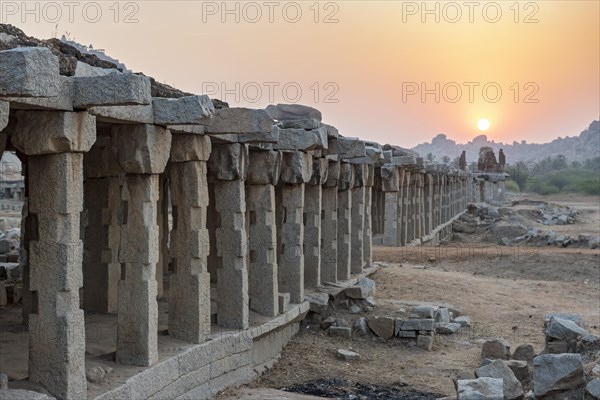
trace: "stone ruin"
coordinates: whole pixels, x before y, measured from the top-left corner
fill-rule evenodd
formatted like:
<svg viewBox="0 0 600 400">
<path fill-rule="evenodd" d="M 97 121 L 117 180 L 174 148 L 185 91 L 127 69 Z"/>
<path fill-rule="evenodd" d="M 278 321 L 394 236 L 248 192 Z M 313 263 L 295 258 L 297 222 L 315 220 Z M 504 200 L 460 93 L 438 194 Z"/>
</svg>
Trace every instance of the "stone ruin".
<svg viewBox="0 0 600 400">
<path fill-rule="evenodd" d="M 468 173 L 444 164 L 426 163 L 415 153 L 401 148 L 342 136 L 335 127 L 323 123 L 320 111 L 301 105 L 272 105 L 265 109 L 233 108 L 203 95 L 168 97 L 174 91 L 155 91 L 156 82 L 146 76 L 91 66 L 77 60 L 67 74 L 56 53 L 41 45 L 0 50 L 0 150 L 14 151 L 22 163 L 24 182 L 19 265 L 22 277 L 22 321 L 28 328 L 28 380 L 59 399 L 168 398 L 207 398 L 226 387 L 248 382 L 272 363 L 310 308 L 304 296 L 324 286 L 342 284 L 372 266 L 372 244 L 394 246 L 439 239 L 450 232 L 452 222 L 474 199 Z M 101 319 L 115 314 L 112 361 L 118 365 L 143 367 L 97 384 L 86 381 L 86 365 L 96 360 L 87 350 L 86 326 L 88 314 Z M 159 335 L 159 298 L 166 308 L 168 330 Z"/>
</svg>

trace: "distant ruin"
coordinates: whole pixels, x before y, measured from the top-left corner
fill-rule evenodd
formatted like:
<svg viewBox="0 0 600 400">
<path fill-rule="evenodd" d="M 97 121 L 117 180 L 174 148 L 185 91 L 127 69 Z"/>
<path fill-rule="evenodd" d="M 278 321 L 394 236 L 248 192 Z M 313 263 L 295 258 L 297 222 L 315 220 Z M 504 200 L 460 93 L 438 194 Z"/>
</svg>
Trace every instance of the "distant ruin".
<svg viewBox="0 0 600 400">
<path fill-rule="evenodd" d="M 193 96 L 157 97 L 155 82 L 145 76 L 92 66 L 75 59 L 68 77 L 56 54 L 45 47 L 18 47 L 0 52 L 0 150 L 14 152 L 22 162 L 23 185 L 18 189 L 2 187 L 4 196 L 18 196 L 23 202 L 19 264 L 22 271 L 22 322 L 29 328 L 28 379 L 59 399 L 168 398 L 207 398 L 226 387 L 250 381 L 272 364 L 285 344 L 298 330 L 299 322 L 310 308 L 304 294 L 353 279 L 372 265 L 372 244 L 395 246 L 439 240 L 450 232 L 452 221 L 464 212 L 468 203 L 496 198 L 503 175 L 489 176 L 503 171 L 488 153 L 480 160 L 481 174 L 427 161 L 407 149 L 342 136 L 335 127 L 322 123 L 320 111 L 301 105 L 273 105 L 265 109 L 230 108 L 205 96 Z M 111 335 L 104 335 L 118 365 L 146 367 L 124 370 L 123 377 L 88 386 L 85 366 L 100 357 L 90 350 L 88 314 L 112 329 Z"/>
</svg>

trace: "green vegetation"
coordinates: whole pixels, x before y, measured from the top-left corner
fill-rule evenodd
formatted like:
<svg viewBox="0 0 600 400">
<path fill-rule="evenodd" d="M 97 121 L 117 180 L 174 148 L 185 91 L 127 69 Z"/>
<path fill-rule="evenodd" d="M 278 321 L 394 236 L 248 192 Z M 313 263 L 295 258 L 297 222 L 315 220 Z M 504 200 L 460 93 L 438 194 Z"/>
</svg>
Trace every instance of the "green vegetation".
<svg viewBox="0 0 600 400">
<path fill-rule="evenodd" d="M 547 157 L 539 162 L 528 164 L 521 162 L 506 167 L 506 171 L 511 177 L 506 184 L 507 190 L 512 191 L 518 190 L 523 191 L 532 191 L 541 194 L 551 194 L 563 192 L 581 193 L 595 195 L 600 195 L 600 157 L 589 159 L 584 162 L 575 161 L 569 164 L 564 156 L 560 155 L 555 157 Z"/>
</svg>

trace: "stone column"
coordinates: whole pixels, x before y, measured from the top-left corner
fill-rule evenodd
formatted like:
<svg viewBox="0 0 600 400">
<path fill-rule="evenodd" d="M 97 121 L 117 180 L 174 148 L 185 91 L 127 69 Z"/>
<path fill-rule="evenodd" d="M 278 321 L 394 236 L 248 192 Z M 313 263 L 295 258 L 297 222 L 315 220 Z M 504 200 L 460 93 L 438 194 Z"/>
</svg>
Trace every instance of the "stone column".
<svg viewBox="0 0 600 400">
<path fill-rule="evenodd" d="M 340 175 L 338 183 L 338 219 L 337 242 L 338 247 L 337 264 L 337 276 L 338 280 L 349 280 L 351 271 L 351 229 L 352 189 L 354 182 L 354 170 L 353 165 L 342 161 L 340 168 Z"/>
<path fill-rule="evenodd" d="M 249 226 L 249 270 L 248 274 L 249 308 L 261 314 L 271 318 L 279 314 L 279 300 L 277 250 L 277 238 L 275 188 L 278 182 L 281 168 L 282 157 L 279 151 L 250 149 L 249 162 L 246 184 L 246 198 Z"/>
<path fill-rule="evenodd" d="M 170 200 L 169 163 L 165 168 L 165 172 L 159 176 L 159 198 L 157 212 L 157 223 L 159 227 L 159 260 L 156 269 L 157 291 L 159 299 L 164 296 L 164 285 L 163 280 L 164 274 L 168 273 L 170 260 L 169 239 L 170 232 L 169 223 L 169 210 Z"/>
<path fill-rule="evenodd" d="M 402 219 L 399 210 L 399 206 L 402 200 L 399 195 L 400 183 L 400 172 L 397 166 L 393 164 L 384 164 L 381 168 L 382 190 L 384 194 L 384 203 L 385 201 L 384 212 L 383 241 L 384 246 L 401 246 L 401 226 L 400 222 Z"/>
<path fill-rule="evenodd" d="M 118 286 L 118 305 L 116 362 L 127 365 L 150 366 L 158 361 L 157 336 L 158 318 L 156 268 L 159 256 L 159 233 L 157 221 L 157 210 L 159 195 L 159 174 L 163 173 L 169 157 L 171 142 L 171 135 L 169 131 L 154 125 L 113 125 L 112 130 L 112 141 L 118 152 L 119 164 L 125 174 L 122 178 L 120 215 L 121 215 L 119 258 L 121 265 L 121 279 Z"/>
<path fill-rule="evenodd" d="M 404 169 L 403 190 L 402 189 L 403 198 L 403 213 L 402 236 L 402 242 L 404 245 L 409 244 L 412 238 L 411 230 L 413 226 L 412 223 L 413 219 L 412 210 L 412 198 L 413 194 L 412 187 L 412 174 L 410 170 Z"/>
<path fill-rule="evenodd" d="M 300 151 L 283 152 L 282 166 L 277 198 L 278 246 L 279 244 L 278 259 L 279 273 L 278 277 L 280 292 L 290 293 L 290 303 L 301 303 L 304 299 L 304 253 L 303 249 L 304 237 L 304 186 L 310 179 L 312 171 L 312 156 Z"/>
<path fill-rule="evenodd" d="M 31 221 L 29 232 L 29 256 L 30 278 L 29 287 L 32 293 L 32 312 L 29 316 L 29 380 L 42 385 L 52 395 L 58 398 L 86 398 L 85 360 L 85 336 L 84 313 L 79 307 L 79 290 L 83 283 L 82 262 L 83 245 L 80 236 L 80 214 L 83 210 L 83 153 L 89 151 L 96 138 L 95 118 L 84 112 L 79 113 L 46 111 L 16 111 L 12 116 L 8 130 L 13 145 L 28 156 L 29 217 Z"/>
<path fill-rule="evenodd" d="M 322 185 L 327 180 L 328 160 L 324 158 L 314 158 L 312 165 L 312 175 L 310 180 L 305 186 L 304 217 L 304 281 L 305 287 L 312 288 L 320 286 L 321 282 L 321 230 L 322 208 Z"/>
<path fill-rule="evenodd" d="M 169 304 L 169 334 L 179 339 L 194 343 L 201 343 L 210 333 L 210 277 L 207 267 L 207 257 L 210 250 L 208 237 L 207 222 L 208 191 L 207 180 L 207 164 L 211 151 L 211 142 L 207 136 L 177 134 L 173 136 L 169 169 L 173 216 L 173 229 L 171 235 L 171 243 L 173 272 L 170 277 Z"/>
<path fill-rule="evenodd" d="M 235 143 L 224 145 L 213 145 L 209 166 L 214 189 L 215 201 L 215 249 L 211 248 L 211 252 L 216 252 L 215 259 L 217 264 L 214 269 L 217 273 L 217 324 L 222 327 L 232 329 L 248 329 L 249 322 L 248 272 L 247 268 L 248 244 L 246 226 L 246 205 L 245 186 L 244 182 L 248 165 L 248 148 L 246 144 Z"/>
<path fill-rule="evenodd" d="M 351 211 L 351 272 L 354 274 L 361 274 L 365 265 L 364 256 L 364 241 L 365 219 L 365 205 L 366 189 L 365 185 L 368 178 L 368 169 L 366 164 L 355 164 L 354 167 L 355 178 L 353 187 L 351 190 L 351 202 L 352 206 Z"/>
<path fill-rule="evenodd" d="M 373 239 L 372 218 L 372 201 L 373 189 L 375 178 L 375 168 L 374 164 L 367 164 L 366 166 L 368 173 L 365 182 L 365 194 L 364 217 L 363 255 L 366 268 L 371 267 L 373 262 L 372 243 Z"/>
<path fill-rule="evenodd" d="M 434 197 L 433 190 L 433 183 L 434 179 L 432 173 L 427 173 L 424 178 L 425 182 L 424 191 L 424 204 L 425 222 L 425 236 L 431 233 L 433 229 L 433 204 L 434 206 L 433 197 Z"/>
<path fill-rule="evenodd" d="M 338 212 L 337 191 L 340 169 L 340 161 L 329 160 L 327 178 L 324 183 L 322 189 L 322 208 L 321 231 L 321 283 L 333 283 L 337 282 L 337 255 L 338 251 L 337 238 Z"/>
</svg>

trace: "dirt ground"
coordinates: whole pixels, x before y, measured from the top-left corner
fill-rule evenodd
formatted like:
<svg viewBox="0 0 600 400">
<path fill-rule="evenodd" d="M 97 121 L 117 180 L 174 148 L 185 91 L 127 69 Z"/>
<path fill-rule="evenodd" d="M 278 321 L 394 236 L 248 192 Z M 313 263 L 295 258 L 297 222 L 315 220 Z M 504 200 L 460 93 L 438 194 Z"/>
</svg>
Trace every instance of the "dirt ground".
<svg viewBox="0 0 600 400">
<path fill-rule="evenodd" d="M 433 350 L 428 352 L 410 345 L 401 339 L 383 340 L 371 337 L 344 339 L 331 337 L 307 327 L 286 346 L 279 362 L 268 372 L 252 384 L 252 388 L 285 388 L 319 379 L 338 379 L 365 384 L 399 385 L 441 395 L 454 395 L 453 377 L 459 372 L 471 372 L 479 366 L 481 345 L 486 339 L 499 336 L 510 341 L 512 349 L 523 343 L 532 343 L 538 353 L 543 349 L 544 337 L 542 332 L 544 317 L 547 313 L 576 313 L 582 315 L 588 331 L 600 336 L 600 250 L 547 247 L 507 247 L 472 244 L 414 248 L 374 247 L 374 260 L 384 262 L 383 267 L 372 277 L 377 283 L 375 298 L 377 305 L 366 317 L 376 315 L 393 316 L 405 302 L 423 302 L 444 303 L 458 308 L 471 318 L 472 326 L 450 336 L 436 335 Z M 575 225 L 544 227 L 575 235 L 579 233 L 599 234 L 600 197 L 563 195 L 554 197 L 526 196 L 579 209 L 582 216 Z M 348 363 L 335 357 L 339 348 L 350 349 L 360 354 L 360 360 Z M 219 397 L 226 399 L 244 398 L 241 392 L 232 390 Z M 358 317 L 340 311 L 339 315 L 349 319 Z"/>
</svg>

